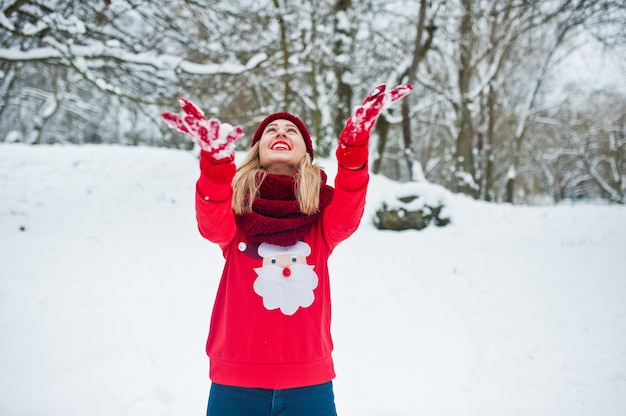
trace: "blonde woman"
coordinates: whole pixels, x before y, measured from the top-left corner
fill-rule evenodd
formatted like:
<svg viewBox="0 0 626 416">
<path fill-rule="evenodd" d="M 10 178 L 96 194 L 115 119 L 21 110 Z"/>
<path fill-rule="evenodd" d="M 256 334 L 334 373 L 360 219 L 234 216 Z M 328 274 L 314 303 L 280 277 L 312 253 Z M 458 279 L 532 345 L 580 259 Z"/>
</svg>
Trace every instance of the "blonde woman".
<svg viewBox="0 0 626 416">
<path fill-rule="evenodd" d="M 241 128 L 204 118 L 201 110 L 188 100 L 181 99 L 182 114 L 164 113 L 163 118 L 171 125 L 192 136 L 201 147 L 200 174 L 196 187 L 196 213 L 199 230 L 206 239 L 219 245 L 226 260 L 213 308 L 206 350 L 210 360 L 210 377 L 212 381 L 207 416 L 275 416 L 336 416 L 332 383 L 335 375 L 331 353 L 333 346 L 330 330 L 331 312 L 328 259 L 334 248 L 357 229 L 363 213 L 369 176 L 367 167 L 369 132 L 383 109 L 411 92 L 412 86 L 402 85 L 388 92 L 383 84 L 373 90 L 350 118 L 340 136 L 336 154 L 339 166 L 333 188 L 327 184 L 325 173 L 315 164 L 312 140 L 304 123 L 295 115 L 284 112 L 269 115 L 259 125 L 252 139 L 252 147 L 238 169 L 234 163 L 235 141 L 243 135 Z"/>
</svg>

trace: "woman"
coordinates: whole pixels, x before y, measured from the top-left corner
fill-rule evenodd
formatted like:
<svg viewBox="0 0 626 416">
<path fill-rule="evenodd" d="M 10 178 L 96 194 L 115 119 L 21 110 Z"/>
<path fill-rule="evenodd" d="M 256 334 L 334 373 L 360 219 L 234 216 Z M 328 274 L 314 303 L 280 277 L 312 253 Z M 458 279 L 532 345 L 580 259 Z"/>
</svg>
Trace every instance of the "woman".
<svg viewBox="0 0 626 416">
<path fill-rule="evenodd" d="M 332 382 L 335 375 L 331 354 L 333 347 L 330 331 L 331 312 L 329 278 L 327 261 L 334 248 L 356 230 L 362 216 L 369 177 L 367 165 L 370 130 L 383 109 L 408 94 L 413 87 L 404 84 L 388 92 L 382 84 L 372 91 L 348 121 L 340 137 L 336 154 L 339 165 L 334 189 L 326 184 L 326 174 L 313 163 L 314 151 L 308 130 L 300 118 L 285 112 L 272 114 L 262 121 L 253 136 L 251 149 L 239 168 L 234 165 L 235 141 L 243 135 L 241 128 L 205 119 L 200 109 L 185 99 L 179 100 L 184 114 L 163 113 L 163 117 L 171 125 L 192 136 L 201 147 L 200 174 L 196 190 L 196 213 L 200 234 L 220 246 L 226 260 L 215 301 L 206 348 L 210 361 L 211 388 L 207 416 L 313 415 L 324 416 L 336 415 Z"/>
</svg>

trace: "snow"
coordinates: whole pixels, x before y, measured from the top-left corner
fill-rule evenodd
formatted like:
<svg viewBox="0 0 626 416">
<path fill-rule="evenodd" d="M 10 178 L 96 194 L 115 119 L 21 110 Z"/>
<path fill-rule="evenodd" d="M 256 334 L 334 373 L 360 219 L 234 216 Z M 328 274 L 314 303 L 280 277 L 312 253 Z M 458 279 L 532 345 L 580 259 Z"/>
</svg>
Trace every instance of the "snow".
<svg viewBox="0 0 626 416">
<path fill-rule="evenodd" d="M 86 59 L 107 58 L 112 58 L 129 63 L 148 66 L 162 70 L 180 70 L 188 73 L 200 75 L 212 75 L 225 74 L 236 75 L 254 68 L 258 66 L 269 58 L 265 53 L 259 53 L 251 57 L 246 64 L 230 63 L 215 64 L 211 63 L 197 63 L 186 61 L 176 56 L 164 54 L 159 56 L 152 53 L 132 53 L 117 47 L 113 44 L 96 42 L 89 46 L 79 45 L 62 45 L 50 37 L 46 37 L 47 42 L 54 45 L 55 47 L 50 46 L 30 49 L 26 52 L 16 48 L 0 49 L 0 60 L 15 61 L 30 61 L 62 58 L 63 54 L 59 51 L 67 49 L 69 55 L 73 56 L 75 64 L 80 60 L 82 70 L 87 70 Z"/>
<path fill-rule="evenodd" d="M 250 70 L 258 66 L 268 59 L 268 56 L 264 53 L 258 53 L 248 60 L 248 62 L 244 65 L 236 63 L 208 64 L 197 64 L 189 61 L 181 62 L 180 67 L 184 72 L 202 75 L 206 75 L 225 74 L 236 75 Z"/>
<path fill-rule="evenodd" d="M 586 204 L 533 207 L 489 204 L 446 193 L 452 222 L 448 227 L 403 232 L 377 231 L 371 223 L 378 203 L 399 185 L 380 177 L 371 178 L 366 215 L 357 233 L 337 248 L 330 261 L 333 298 L 333 324 L 336 370 L 335 391 L 338 410 L 342 416 L 456 415 L 471 416 L 531 415 L 614 416 L 626 414 L 626 281 L 623 256 L 626 245 L 626 207 Z M 196 156 L 187 152 L 153 148 L 110 146 L 33 146 L 0 144 L 0 389 L 0 414 L 16 416 L 37 415 L 91 416 L 200 415 L 205 413 L 209 384 L 204 344 L 213 300 L 223 262 L 219 249 L 199 236 L 194 217 L 194 185 L 198 172 Z M 333 160 L 320 161 L 333 177 Z M 423 192 L 443 192 L 439 187 L 422 186 Z"/>
<path fill-rule="evenodd" d="M 9 6 L 8 4 L 5 8 L 4 3 L 4 1 L 0 6 L 1 11 L 0 14 L 0 26 L 9 31 L 15 31 L 15 27 L 13 23 L 7 18 L 4 12 Z"/>
</svg>

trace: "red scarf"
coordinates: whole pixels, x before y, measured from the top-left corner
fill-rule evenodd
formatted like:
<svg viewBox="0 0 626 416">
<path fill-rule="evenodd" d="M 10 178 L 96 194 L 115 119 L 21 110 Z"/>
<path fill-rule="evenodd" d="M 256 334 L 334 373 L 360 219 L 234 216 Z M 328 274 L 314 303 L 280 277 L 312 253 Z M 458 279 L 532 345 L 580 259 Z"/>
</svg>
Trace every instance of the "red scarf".
<svg viewBox="0 0 626 416">
<path fill-rule="evenodd" d="M 321 172 L 322 182 L 320 188 L 320 199 L 318 212 L 311 215 L 307 215 L 301 212 L 295 193 L 296 182 L 293 175 L 266 174 L 253 203 L 251 211 L 239 217 L 239 224 L 246 238 L 252 243 L 260 243 L 264 242 L 281 246 L 290 246 L 301 240 L 313 224 L 318 220 L 320 215 L 332 200 L 334 189 L 326 184 L 327 176 L 323 171 Z"/>
</svg>

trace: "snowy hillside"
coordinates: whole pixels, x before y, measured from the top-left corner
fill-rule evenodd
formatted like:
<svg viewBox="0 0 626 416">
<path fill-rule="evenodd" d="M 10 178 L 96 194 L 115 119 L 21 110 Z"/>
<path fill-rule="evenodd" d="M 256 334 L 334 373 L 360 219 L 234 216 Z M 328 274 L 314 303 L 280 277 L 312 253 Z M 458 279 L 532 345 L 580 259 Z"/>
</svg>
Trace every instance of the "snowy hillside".
<svg viewBox="0 0 626 416">
<path fill-rule="evenodd" d="M 331 259 L 337 407 L 341 416 L 512 416 L 516 415 L 613 416 L 626 415 L 626 207 L 586 205 L 547 207 L 521 207 L 485 204 L 429 187 L 427 191 L 445 195 L 453 222 L 449 227 L 399 233 L 378 231 L 371 225 L 376 202 L 397 185 L 378 176 L 371 181 L 366 217 L 356 234 L 337 248 Z M 223 261 L 219 250 L 197 234 L 193 207 L 197 162 L 191 153 L 163 149 L 98 146 L 46 146 L 0 145 L 0 416 L 119 416 L 204 415 L 209 385 L 204 345 L 211 307 Z M 332 160 L 321 163 L 333 177 Z"/>
</svg>

